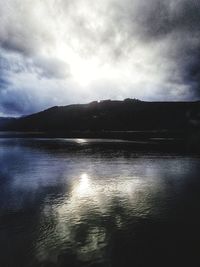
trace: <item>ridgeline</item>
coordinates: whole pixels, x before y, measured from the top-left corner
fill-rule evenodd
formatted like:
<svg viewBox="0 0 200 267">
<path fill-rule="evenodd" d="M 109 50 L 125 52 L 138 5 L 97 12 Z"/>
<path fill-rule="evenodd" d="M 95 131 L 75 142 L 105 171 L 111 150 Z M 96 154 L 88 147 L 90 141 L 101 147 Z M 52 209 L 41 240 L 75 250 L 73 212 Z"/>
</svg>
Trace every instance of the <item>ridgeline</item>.
<svg viewBox="0 0 200 267">
<path fill-rule="evenodd" d="M 16 119 L 9 119 L 6 123 L 5 119 L 0 126 L 1 130 L 6 131 L 28 132 L 37 133 L 42 132 L 49 136 L 89 138 L 117 138 L 133 140 L 153 140 L 154 142 L 160 140 L 171 140 L 170 145 L 174 139 L 177 145 L 178 140 L 183 140 L 195 147 L 199 146 L 200 114 L 200 101 L 192 102 L 147 102 L 134 99 L 126 99 L 123 101 L 117 101 L 105 100 L 99 102 L 95 101 L 88 104 L 80 104 L 64 106 L 56 106 L 40 112 L 27 116 Z"/>
</svg>

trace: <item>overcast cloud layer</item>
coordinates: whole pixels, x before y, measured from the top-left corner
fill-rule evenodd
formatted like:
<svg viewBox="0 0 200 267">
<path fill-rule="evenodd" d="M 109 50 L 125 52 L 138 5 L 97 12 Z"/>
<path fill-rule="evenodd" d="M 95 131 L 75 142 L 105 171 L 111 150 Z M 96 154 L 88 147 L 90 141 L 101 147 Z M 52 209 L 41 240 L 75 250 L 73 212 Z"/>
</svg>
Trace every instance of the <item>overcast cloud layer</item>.
<svg viewBox="0 0 200 267">
<path fill-rule="evenodd" d="M 0 114 L 15 115 L 28 114 L 55 105 L 64 105 L 72 103 L 83 103 L 93 100 L 112 98 L 110 99 L 138 98 L 144 100 L 194 100 L 200 98 L 200 4 L 199 0 L 87 0 L 0 0 Z"/>
</svg>

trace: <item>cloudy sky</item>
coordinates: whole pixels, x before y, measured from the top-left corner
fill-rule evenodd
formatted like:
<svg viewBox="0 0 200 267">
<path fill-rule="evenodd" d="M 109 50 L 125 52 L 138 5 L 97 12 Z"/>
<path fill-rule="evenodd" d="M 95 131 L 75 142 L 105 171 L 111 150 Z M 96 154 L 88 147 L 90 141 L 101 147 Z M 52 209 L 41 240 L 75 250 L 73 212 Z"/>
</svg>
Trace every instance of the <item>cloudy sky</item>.
<svg viewBox="0 0 200 267">
<path fill-rule="evenodd" d="M 74 103 L 85 103 L 93 100 L 110 99 L 138 98 L 144 100 L 195 100 L 200 98 L 200 0 L 79 0 L 0 0 L 0 115 L 19 115 L 32 113 L 54 105 L 64 105 Z"/>
</svg>

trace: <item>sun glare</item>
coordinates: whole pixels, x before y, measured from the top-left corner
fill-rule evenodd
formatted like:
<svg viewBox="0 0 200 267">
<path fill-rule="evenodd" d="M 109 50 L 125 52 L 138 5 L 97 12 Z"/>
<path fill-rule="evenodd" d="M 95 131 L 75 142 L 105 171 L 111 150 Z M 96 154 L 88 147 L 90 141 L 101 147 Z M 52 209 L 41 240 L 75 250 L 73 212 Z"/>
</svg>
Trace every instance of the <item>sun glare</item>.
<svg viewBox="0 0 200 267">
<path fill-rule="evenodd" d="M 83 173 L 80 177 L 80 179 L 77 189 L 77 193 L 78 191 L 79 196 L 83 196 L 89 193 L 90 189 L 90 182 L 89 177 L 87 173 Z"/>
<path fill-rule="evenodd" d="M 76 143 L 81 144 L 88 142 L 84 139 L 79 138 L 81 139 L 76 139 Z"/>
</svg>

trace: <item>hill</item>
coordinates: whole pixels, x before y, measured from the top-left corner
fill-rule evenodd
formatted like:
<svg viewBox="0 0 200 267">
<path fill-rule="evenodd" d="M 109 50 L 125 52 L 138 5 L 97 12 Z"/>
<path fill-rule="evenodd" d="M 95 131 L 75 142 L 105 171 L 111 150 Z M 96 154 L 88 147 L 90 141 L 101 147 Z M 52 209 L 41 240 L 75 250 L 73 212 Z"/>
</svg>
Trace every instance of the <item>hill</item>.
<svg viewBox="0 0 200 267">
<path fill-rule="evenodd" d="M 7 130 L 24 131 L 51 131 L 57 132 L 62 131 L 66 132 L 73 131 L 89 131 L 93 132 L 100 131 L 136 131 L 169 130 L 183 131 L 194 128 L 199 127 L 200 123 L 200 102 L 146 102 L 133 99 L 127 99 L 123 101 L 115 101 L 107 100 L 99 102 L 95 101 L 88 104 L 80 104 L 56 107 L 56 106 L 38 113 L 17 119 L 13 120 L 3 128 Z"/>
</svg>

